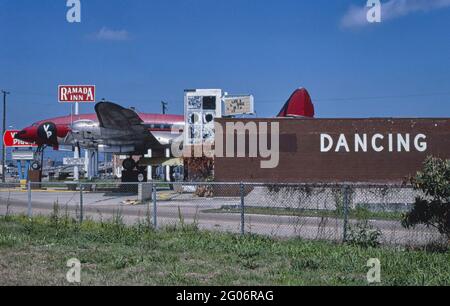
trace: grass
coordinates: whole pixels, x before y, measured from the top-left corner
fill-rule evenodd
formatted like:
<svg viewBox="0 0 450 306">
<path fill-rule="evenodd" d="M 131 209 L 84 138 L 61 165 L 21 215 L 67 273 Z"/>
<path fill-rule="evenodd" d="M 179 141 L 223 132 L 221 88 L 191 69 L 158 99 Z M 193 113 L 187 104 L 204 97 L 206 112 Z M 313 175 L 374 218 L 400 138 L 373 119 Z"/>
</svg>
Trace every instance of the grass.
<svg viewBox="0 0 450 306">
<path fill-rule="evenodd" d="M 257 236 L 242 236 L 224 233 L 200 231 L 193 226 L 186 225 L 155 231 L 143 223 L 130 227 L 124 226 L 119 215 L 107 222 L 87 221 L 80 225 L 71 219 L 55 215 L 51 217 L 36 217 L 30 221 L 25 217 L 0 217 L 0 285 L 69 285 L 64 278 L 67 272 L 66 261 L 71 258 L 78 258 L 81 262 L 81 285 L 366 285 L 367 261 L 371 258 L 379 258 L 381 262 L 381 277 L 383 285 L 450 285 L 450 252 L 431 253 L 420 250 L 377 248 L 363 248 L 344 244 L 340 245 L 322 241 L 281 240 Z"/>
<path fill-rule="evenodd" d="M 329 210 L 307 209 L 283 208 L 257 207 L 245 207 L 245 213 L 251 214 L 266 215 L 289 216 L 312 217 L 326 217 L 342 219 L 344 218 L 344 213 L 339 210 Z M 387 220 L 400 221 L 402 218 L 402 213 L 398 212 L 372 212 L 365 208 L 359 207 L 358 208 L 349 210 L 348 215 L 350 219 L 363 220 L 371 219 L 374 220 Z M 230 206 L 222 206 L 221 208 L 202 211 L 206 213 L 241 213 L 240 207 Z"/>
</svg>

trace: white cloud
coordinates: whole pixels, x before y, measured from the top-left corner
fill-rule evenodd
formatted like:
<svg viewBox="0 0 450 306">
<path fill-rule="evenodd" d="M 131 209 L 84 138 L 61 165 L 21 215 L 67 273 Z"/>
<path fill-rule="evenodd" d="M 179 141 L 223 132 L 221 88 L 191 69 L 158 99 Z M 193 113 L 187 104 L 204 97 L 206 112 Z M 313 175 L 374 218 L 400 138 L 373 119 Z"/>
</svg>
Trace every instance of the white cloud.
<svg viewBox="0 0 450 306">
<path fill-rule="evenodd" d="M 124 30 L 113 30 L 106 27 L 102 27 L 99 31 L 91 35 L 91 37 L 97 40 L 108 41 L 125 41 L 130 39 L 130 36 L 128 31 Z"/>
<path fill-rule="evenodd" d="M 450 7 L 450 0 L 389 0 L 382 3 L 382 21 L 390 20 L 417 12 L 424 12 L 443 8 Z M 371 24 L 366 19 L 367 12 L 369 8 L 364 5 L 363 7 L 351 6 L 341 20 L 341 26 L 345 28 L 360 27 Z M 364 4 L 368 3 L 364 0 Z"/>
</svg>

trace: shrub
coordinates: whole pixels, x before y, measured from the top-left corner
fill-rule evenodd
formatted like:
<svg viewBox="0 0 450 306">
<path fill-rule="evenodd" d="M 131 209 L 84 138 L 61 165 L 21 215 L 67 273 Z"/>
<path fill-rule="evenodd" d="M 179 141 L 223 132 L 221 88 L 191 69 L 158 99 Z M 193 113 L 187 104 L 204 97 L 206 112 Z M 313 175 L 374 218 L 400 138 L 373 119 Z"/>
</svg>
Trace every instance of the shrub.
<svg viewBox="0 0 450 306">
<path fill-rule="evenodd" d="M 348 244 L 364 247 L 366 248 L 371 247 L 376 247 L 380 245 L 380 241 L 379 240 L 382 234 L 379 230 L 373 227 L 369 224 L 367 220 L 359 222 L 354 226 L 349 226 L 349 233 L 346 240 Z"/>
<path fill-rule="evenodd" d="M 406 228 L 412 228 L 420 224 L 435 228 L 450 241 L 450 205 L 449 201 L 450 197 L 450 160 L 445 160 L 437 158 L 428 157 L 424 163 L 423 170 L 416 175 L 411 181 L 415 190 L 421 190 L 425 195 L 425 197 L 417 197 L 412 210 L 403 216 L 402 225 Z"/>
</svg>

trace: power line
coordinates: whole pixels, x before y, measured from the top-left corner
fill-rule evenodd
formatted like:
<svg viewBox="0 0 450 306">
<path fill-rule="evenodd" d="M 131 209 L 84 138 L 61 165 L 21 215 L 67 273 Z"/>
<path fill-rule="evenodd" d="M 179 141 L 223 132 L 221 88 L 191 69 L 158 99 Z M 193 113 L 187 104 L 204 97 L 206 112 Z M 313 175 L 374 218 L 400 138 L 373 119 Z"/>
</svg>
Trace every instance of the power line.
<svg viewBox="0 0 450 306">
<path fill-rule="evenodd" d="M 435 97 L 444 96 L 450 96 L 450 92 L 430 92 L 426 93 L 417 93 L 405 94 L 391 95 L 369 96 L 338 97 L 312 98 L 313 102 L 340 102 L 361 101 L 391 99 L 398 99 Z M 140 98 L 134 98 L 116 97 L 110 100 L 127 101 L 144 102 L 148 102 L 152 100 L 157 100 L 160 98 L 154 97 L 148 97 L 144 99 Z M 50 97 L 54 98 L 56 94 L 51 94 L 39 92 L 15 91 L 13 92 L 17 95 L 25 95 L 46 97 Z M 262 99 L 256 98 L 258 104 L 263 104 L 282 103 L 287 97 L 280 99 L 279 98 L 273 99 Z M 163 108 L 163 112 L 168 109 L 166 108 L 162 104 Z M 46 103 L 43 105 L 49 105 L 52 103 Z M 163 103 L 167 103 L 163 101 L 160 102 Z"/>
<path fill-rule="evenodd" d="M 363 100 L 370 100 L 391 99 L 401 99 L 406 98 L 423 97 L 444 96 L 450 96 L 450 92 L 443 92 L 441 93 L 419 93 L 415 94 L 395 95 L 378 96 L 358 97 L 337 98 L 333 98 L 315 99 L 320 102 L 326 101 L 342 101 Z"/>
<path fill-rule="evenodd" d="M 41 92 L 20 91 L 15 91 L 13 92 L 17 95 L 37 96 L 44 97 L 48 97 L 57 99 L 57 94 L 55 93 L 53 94 Z M 119 97 L 115 96 L 117 97 L 113 97 L 113 99 L 105 99 L 110 101 L 119 100 L 136 101 L 145 102 L 149 102 L 149 100 L 158 100 L 162 97 L 153 97 L 139 98 L 123 97 Z M 182 100 L 182 97 L 180 97 L 180 100 Z"/>
<path fill-rule="evenodd" d="M 341 102 L 350 101 L 367 100 L 371 100 L 394 99 L 401 99 L 419 97 L 429 97 L 446 96 L 450 96 L 450 92 L 443 92 L 439 93 L 421 93 L 411 94 L 395 95 L 375 96 L 371 96 L 349 97 L 338 97 L 332 98 L 334 97 L 324 98 L 312 98 L 313 102 L 334 102 L 332 101 Z M 280 102 L 275 99 L 256 99 L 260 103 L 269 103 Z"/>
</svg>

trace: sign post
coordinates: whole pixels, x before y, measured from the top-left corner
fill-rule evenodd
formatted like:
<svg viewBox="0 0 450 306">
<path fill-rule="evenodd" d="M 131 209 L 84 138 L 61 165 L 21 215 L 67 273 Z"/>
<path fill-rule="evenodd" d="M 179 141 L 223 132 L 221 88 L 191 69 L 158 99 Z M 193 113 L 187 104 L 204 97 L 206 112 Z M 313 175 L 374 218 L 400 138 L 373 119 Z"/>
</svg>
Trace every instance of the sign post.
<svg viewBox="0 0 450 306">
<path fill-rule="evenodd" d="M 58 99 L 59 103 L 75 103 L 75 116 L 79 115 L 79 103 L 96 103 L 95 95 L 96 85 L 58 85 Z M 77 181 L 79 180 L 79 163 L 74 166 L 74 180 Z M 74 159 L 80 159 L 80 155 L 79 148 L 75 146 L 74 153 Z"/>
</svg>

